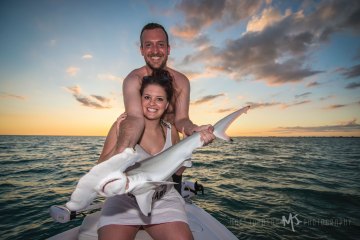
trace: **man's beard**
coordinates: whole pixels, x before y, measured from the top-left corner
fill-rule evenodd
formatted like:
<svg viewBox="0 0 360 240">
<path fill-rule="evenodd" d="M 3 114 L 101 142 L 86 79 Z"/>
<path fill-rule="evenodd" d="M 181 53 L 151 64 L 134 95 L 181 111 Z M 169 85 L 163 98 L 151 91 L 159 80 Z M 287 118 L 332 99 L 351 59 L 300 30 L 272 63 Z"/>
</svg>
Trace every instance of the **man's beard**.
<svg viewBox="0 0 360 240">
<path fill-rule="evenodd" d="M 163 62 L 161 63 L 159 67 L 155 66 L 152 65 L 151 62 L 146 59 L 145 61 L 147 66 L 152 70 L 156 70 L 165 68 L 167 62 L 167 58 L 164 58 Z"/>
</svg>

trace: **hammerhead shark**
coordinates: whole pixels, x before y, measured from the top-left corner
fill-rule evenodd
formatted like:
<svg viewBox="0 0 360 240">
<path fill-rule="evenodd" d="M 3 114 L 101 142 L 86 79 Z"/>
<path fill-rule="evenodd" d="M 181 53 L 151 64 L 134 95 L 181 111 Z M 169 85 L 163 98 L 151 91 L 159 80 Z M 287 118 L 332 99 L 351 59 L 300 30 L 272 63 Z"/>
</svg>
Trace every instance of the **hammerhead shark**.
<svg viewBox="0 0 360 240">
<path fill-rule="evenodd" d="M 70 201 L 66 203 L 66 207 L 72 211 L 78 211 L 83 209 L 90 205 L 92 201 L 96 198 L 98 194 L 107 197 L 130 193 L 135 196 L 136 200 L 141 211 L 145 215 L 150 215 L 152 206 L 152 197 L 157 186 L 165 184 L 176 184 L 173 182 L 166 181 L 182 166 L 183 162 L 190 159 L 194 150 L 200 147 L 204 144 L 201 140 L 199 133 L 195 133 L 190 136 L 183 139 L 183 140 L 162 152 L 156 155 L 143 160 L 132 148 L 127 148 L 122 152 L 99 164 L 94 166 L 88 173 L 81 177 L 71 197 Z M 247 106 L 232 113 L 217 122 L 214 126 L 214 135 L 218 138 L 229 141 L 230 137 L 225 132 L 232 122 L 236 119 L 243 113 L 247 113 L 250 106 Z"/>
</svg>

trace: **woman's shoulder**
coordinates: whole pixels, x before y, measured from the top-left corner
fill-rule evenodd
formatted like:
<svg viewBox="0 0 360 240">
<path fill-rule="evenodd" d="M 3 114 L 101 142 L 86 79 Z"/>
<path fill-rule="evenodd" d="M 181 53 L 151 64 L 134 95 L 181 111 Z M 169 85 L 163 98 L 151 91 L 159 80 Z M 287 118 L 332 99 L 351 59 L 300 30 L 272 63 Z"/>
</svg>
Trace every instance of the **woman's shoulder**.
<svg viewBox="0 0 360 240">
<path fill-rule="evenodd" d="M 161 121 L 165 127 L 166 126 L 170 131 L 171 135 L 171 141 L 173 145 L 179 142 L 180 141 L 178 132 L 175 126 L 172 124 L 162 119 Z"/>
<path fill-rule="evenodd" d="M 168 122 L 163 119 L 161 119 L 161 123 L 166 127 L 170 129 L 172 129 L 173 128 L 171 123 Z"/>
</svg>

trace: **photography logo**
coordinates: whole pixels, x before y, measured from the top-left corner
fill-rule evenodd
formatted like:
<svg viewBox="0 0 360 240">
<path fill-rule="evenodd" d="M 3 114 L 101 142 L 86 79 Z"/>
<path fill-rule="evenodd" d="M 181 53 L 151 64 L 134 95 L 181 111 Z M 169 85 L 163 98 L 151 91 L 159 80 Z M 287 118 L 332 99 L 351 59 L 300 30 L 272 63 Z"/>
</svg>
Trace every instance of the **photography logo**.
<svg viewBox="0 0 360 240">
<path fill-rule="evenodd" d="M 297 218 L 298 213 L 297 215 L 296 213 L 293 217 L 292 213 L 289 213 L 289 217 L 287 220 L 285 216 L 282 216 L 282 218 L 281 222 L 282 222 L 284 227 L 289 224 L 291 224 L 291 228 L 293 232 L 295 232 L 294 225 L 294 220 L 296 220 L 295 226 L 296 225 L 298 225 L 303 222 L 301 221 Z"/>
<path fill-rule="evenodd" d="M 299 229 L 296 229 L 301 226 L 316 227 L 348 227 L 352 225 L 351 219 L 347 218 L 341 218 L 337 217 L 329 218 L 311 218 L 301 217 L 298 213 L 294 214 L 295 213 L 291 213 L 283 215 L 281 219 L 277 218 L 260 218 L 262 219 L 254 218 L 241 218 L 243 217 L 235 218 L 230 218 L 230 225 L 234 226 L 247 225 L 254 227 L 271 226 L 276 227 L 280 226 L 285 227 L 290 229 L 294 232 Z"/>
</svg>

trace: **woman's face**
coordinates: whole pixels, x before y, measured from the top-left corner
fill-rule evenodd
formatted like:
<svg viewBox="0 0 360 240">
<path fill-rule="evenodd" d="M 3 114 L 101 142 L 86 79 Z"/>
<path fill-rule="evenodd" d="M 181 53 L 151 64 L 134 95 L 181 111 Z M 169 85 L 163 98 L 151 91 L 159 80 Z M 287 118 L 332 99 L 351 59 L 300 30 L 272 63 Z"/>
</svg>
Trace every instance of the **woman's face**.
<svg viewBox="0 0 360 240">
<path fill-rule="evenodd" d="M 160 86 L 156 84 L 151 84 L 147 86 L 144 89 L 142 96 L 142 104 L 144 116 L 148 119 L 152 120 L 155 119 L 160 119 L 167 108 L 168 104 L 167 97 L 165 90 Z"/>
</svg>

